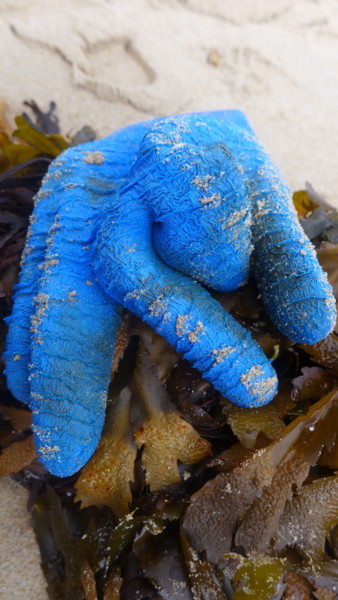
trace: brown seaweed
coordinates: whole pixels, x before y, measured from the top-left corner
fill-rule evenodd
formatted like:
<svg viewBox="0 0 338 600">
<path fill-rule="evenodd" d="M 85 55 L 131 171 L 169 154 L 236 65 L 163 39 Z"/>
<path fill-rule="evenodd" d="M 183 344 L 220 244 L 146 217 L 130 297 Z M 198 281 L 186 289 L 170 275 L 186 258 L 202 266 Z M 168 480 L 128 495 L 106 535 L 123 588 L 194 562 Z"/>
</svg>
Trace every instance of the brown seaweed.
<svg viewBox="0 0 338 600">
<path fill-rule="evenodd" d="M 78 475 L 63 480 L 51 477 L 37 460 L 30 428 L 30 412 L 13 400 L 2 377 L 2 398 L 0 406 L 0 473 L 11 473 L 30 490 L 30 505 L 51 600 L 177 600 L 280 598 L 287 600 L 336 600 L 338 573 L 338 517 L 337 513 L 338 425 L 338 337 L 335 331 L 316 345 L 295 345 L 279 333 L 268 318 L 254 282 L 250 279 L 246 286 L 228 294 L 213 295 L 250 332 L 274 364 L 279 378 L 279 393 L 270 405 L 255 410 L 236 407 L 228 402 L 160 337 L 126 310 L 114 357 L 105 427 L 97 452 Z M 17 129 L 12 135 L 0 104 L 0 299 L 4 317 L 10 313 L 12 292 L 16 279 L 34 196 L 51 159 L 68 146 L 95 138 L 95 132 L 85 126 L 71 139 L 61 136 L 54 103 L 45 113 L 32 101 L 25 104 L 32 113 L 17 118 Z M 314 242 L 319 258 L 337 295 L 338 269 L 338 220 L 336 212 L 310 186 L 293 196 L 302 225 Z M 1 341 L 3 350 L 6 328 L 2 322 Z"/>
</svg>

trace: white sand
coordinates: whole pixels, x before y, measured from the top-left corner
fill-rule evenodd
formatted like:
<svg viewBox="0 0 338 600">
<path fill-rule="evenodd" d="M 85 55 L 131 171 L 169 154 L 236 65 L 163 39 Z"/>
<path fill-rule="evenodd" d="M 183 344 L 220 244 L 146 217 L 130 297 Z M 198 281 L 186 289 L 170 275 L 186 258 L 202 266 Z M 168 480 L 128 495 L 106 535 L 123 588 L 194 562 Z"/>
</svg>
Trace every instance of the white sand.
<svg viewBox="0 0 338 600">
<path fill-rule="evenodd" d="M 88 123 L 102 136 L 123 125 L 158 115 L 188 111 L 237 107 L 245 111 L 276 161 L 280 164 L 292 189 L 301 188 L 307 179 L 329 199 L 335 199 L 338 186 L 337 153 L 338 128 L 337 107 L 338 77 L 338 6 L 336 0 L 206 0 L 60 0 L 56 3 L 34 0 L 2 0 L 0 12 L 0 42 L 2 53 L 0 98 L 7 100 L 12 116 L 22 111 L 22 100 L 33 98 L 45 109 L 52 98 L 58 103 L 63 131 L 67 132 Z"/>
<path fill-rule="evenodd" d="M 21 113 L 23 100 L 33 98 L 45 110 L 51 98 L 56 100 L 63 132 L 71 132 L 88 123 L 102 136 L 120 126 L 159 115 L 199 110 L 238 108 L 244 110 L 274 159 L 281 167 L 292 189 L 303 189 L 306 179 L 330 201 L 338 205 L 338 153 L 338 3 L 334 0 L 151 0 L 59 0 L 53 3 L 42 0 L 2 0 L 0 7 L 0 37 L 1 59 L 0 99 L 8 102 L 10 116 Z M 8 533 L 1 553 L 0 578 L 5 577 L 7 587 L 0 590 L 0 600 L 44 599 L 37 560 L 33 550 L 31 532 L 27 529 L 27 551 L 36 567 L 29 566 L 9 540 L 16 538 L 17 527 L 23 532 L 22 511 L 14 503 L 11 516 L 7 504 L 18 497 L 17 488 L 5 480 L 0 488 L 4 508 L 0 518 L 13 533 Z M 20 582 L 26 574 L 30 581 L 23 594 Z"/>
<path fill-rule="evenodd" d="M 20 485 L 7 477 L 1 479 L 0 492 L 0 600 L 46 600 L 47 596 L 45 589 L 45 579 L 39 566 L 40 562 L 40 554 L 36 542 L 34 533 L 30 525 L 30 516 L 26 509 L 27 503 L 27 491 Z"/>
</svg>

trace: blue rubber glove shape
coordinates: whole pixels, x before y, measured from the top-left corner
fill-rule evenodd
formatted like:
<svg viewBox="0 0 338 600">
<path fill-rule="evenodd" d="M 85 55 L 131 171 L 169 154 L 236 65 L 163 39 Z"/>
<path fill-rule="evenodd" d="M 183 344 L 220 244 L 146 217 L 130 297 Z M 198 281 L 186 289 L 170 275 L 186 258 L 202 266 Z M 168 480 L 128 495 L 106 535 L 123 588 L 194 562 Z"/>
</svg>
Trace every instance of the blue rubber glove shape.
<svg viewBox="0 0 338 600">
<path fill-rule="evenodd" d="M 161 334 L 225 396 L 241 406 L 257 406 L 269 402 L 276 393 L 277 379 L 271 363 L 251 337 L 220 305 L 201 284 L 223 292 L 234 290 L 246 281 L 252 250 L 256 278 L 268 313 L 279 329 L 294 341 L 312 344 L 325 337 L 333 328 L 336 316 L 332 291 L 317 261 L 314 250 L 299 224 L 290 199 L 290 192 L 279 171 L 257 139 L 244 115 L 238 111 L 219 111 L 175 116 L 142 123 L 117 131 L 108 138 L 68 150 L 53 162 L 38 194 L 23 258 L 20 279 L 16 288 L 13 314 L 10 318 L 6 358 L 8 384 L 13 394 L 31 407 L 36 444 L 41 460 L 56 475 L 65 476 L 77 471 L 90 458 L 98 443 L 103 425 L 111 362 L 122 308 L 127 307 Z"/>
</svg>

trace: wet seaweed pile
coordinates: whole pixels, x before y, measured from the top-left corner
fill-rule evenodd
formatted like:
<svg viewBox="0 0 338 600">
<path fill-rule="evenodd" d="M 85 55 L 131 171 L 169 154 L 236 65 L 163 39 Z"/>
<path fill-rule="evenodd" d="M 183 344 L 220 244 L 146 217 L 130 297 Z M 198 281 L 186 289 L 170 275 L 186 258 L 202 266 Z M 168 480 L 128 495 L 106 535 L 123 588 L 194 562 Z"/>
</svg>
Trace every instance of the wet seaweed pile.
<svg viewBox="0 0 338 600">
<path fill-rule="evenodd" d="M 106 422 L 98 450 L 78 475 L 63 479 L 51 476 L 37 459 L 30 427 L 30 411 L 12 397 L 1 376 L 0 431 L 0 475 L 10 474 L 29 490 L 29 503 L 51 600 L 244 600 L 248 599 L 327 600 L 338 599 L 338 411 L 338 329 L 314 346 L 294 344 L 278 332 L 267 317 L 253 281 L 233 293 L 213 295 L 249 331 L 272 361 L 279 378 L 279 393 L 269 405 L 251 410 L 232 405 L 180 357 L 166 341 L 126 310 L 113 359 Z M 71 139 L 61 136 L 53 104 L 48 113 L 42 113 L 35 103 L 28 103 L 35 120 L 25 115 L 16 118 L 17 130 L 12 134 L 0 112 L 0 245 L 0 297 L 3 316 L 10 315 L 13 285 L 16 281 L 34 196 L 51 160 L 69 145 L 93 139 L 93 132 L 85 127 Z M 337 298 L 338 292 L 338 213 L 309 187 L 293 196 L 301 223 L 317 250 L 319 261 L 327 272 Z M 5 344 L 6 327 L 1 323 L 1 353 Z"/>
</svg>

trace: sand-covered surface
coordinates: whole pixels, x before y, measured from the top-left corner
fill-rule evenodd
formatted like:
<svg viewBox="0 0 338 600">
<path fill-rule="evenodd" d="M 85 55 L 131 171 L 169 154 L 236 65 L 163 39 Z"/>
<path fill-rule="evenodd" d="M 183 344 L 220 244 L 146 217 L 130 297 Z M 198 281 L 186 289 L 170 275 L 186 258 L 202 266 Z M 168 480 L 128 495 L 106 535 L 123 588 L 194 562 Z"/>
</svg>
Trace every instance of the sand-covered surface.
<svg viewBox="0 0 338 600">
<path fill-rule="evenodd" d="M 335 0 L 184 0 L 59 0 L 53 3 L 42 0 L 2 0 L 0 4 L 0 101 L 7 101 L 9 118 L 23 111 L 23 100 L 32 98 L 45 110 L 51 100 L 56 100 L 63 133 L 71 133 L 88 123 L 102 136 L 121 126 L 160 115 L 190 111 L 235 108 L 243 109 L 293 189 L 303 188 L 306 179 L 330 201 L 338 206 L 338 4 Z M 47 598 L 29 521 L 23 514 L 26 493 L 11 481 L 3 480 L 0 489 L 0 600 L 42 600 Z"/>
</svg>

